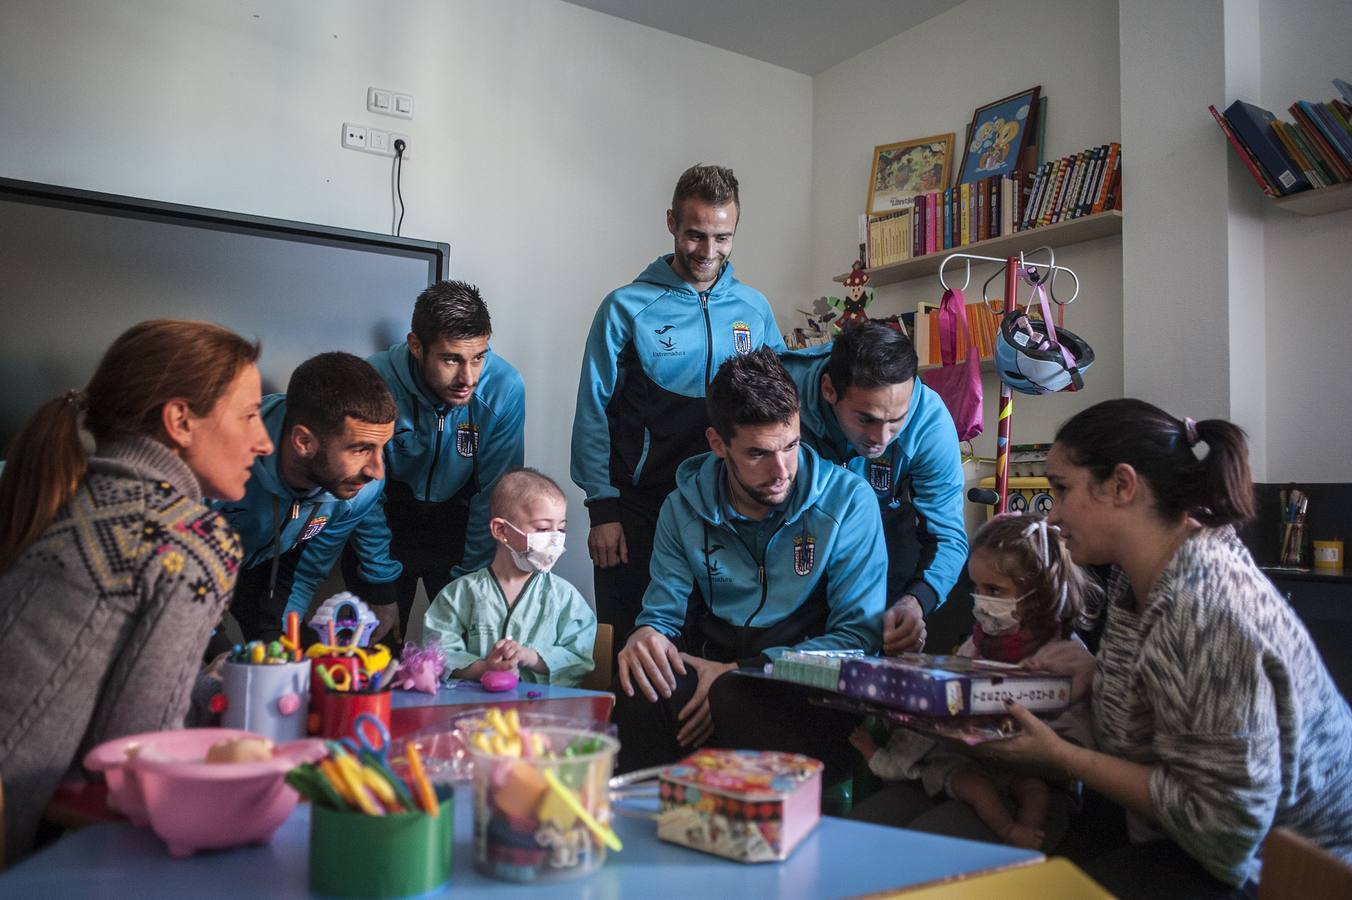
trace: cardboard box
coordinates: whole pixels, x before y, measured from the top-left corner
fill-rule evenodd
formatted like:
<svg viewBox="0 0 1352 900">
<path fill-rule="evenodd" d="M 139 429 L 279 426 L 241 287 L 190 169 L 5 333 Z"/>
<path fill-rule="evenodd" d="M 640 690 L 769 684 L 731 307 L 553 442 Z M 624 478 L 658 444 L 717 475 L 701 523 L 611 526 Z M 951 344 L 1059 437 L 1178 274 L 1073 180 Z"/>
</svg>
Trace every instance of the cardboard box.
<svg viewBox="0 0 1352 900">
<path fill-rule="evenodd" d="M 657 836 L 664 840 L 742 862 L 767 862 L 785 859 L 819 821 L 822 763 L 803 755 L 769 751 L 704 749 L 665 769 L 660 776 L 660 807 Z"/>
<path fill-rule="evenodd" d="M 842 662 L 839 691 L 847 696 L 912 713 L 935 717 L 1002 714 L 1006 711 L 1004 700 L 1010 699 L 1037 713 L 1058 713 L 1070 705 L 1071 677 L 1033 672 L 1008 664 L 964 657 L 904 654 L 896 657 L 851 659 Z"/>
</svg>

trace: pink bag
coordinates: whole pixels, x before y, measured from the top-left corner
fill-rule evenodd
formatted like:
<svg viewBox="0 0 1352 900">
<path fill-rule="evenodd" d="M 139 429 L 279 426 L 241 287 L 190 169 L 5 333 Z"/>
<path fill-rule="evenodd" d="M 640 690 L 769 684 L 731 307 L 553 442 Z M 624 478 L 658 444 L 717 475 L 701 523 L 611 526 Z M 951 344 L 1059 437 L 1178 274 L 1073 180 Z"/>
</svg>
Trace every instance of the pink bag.
<svg viewBox="0 0 1352 900">
<path fill-rule="evenodd" d="M 964 332 L 971 333 L 968 325 L 964 295 L 960 289 L 947 289 L 943 295 L 939 315 L 939 337 L 942 367 L 923 372 L 922 378 L 925 384 L 938 393 L 943 400 L 954 421 L 960 441 L 968 441 L 982 433 L 983 387 L 980 366 L 980 353 L 974 341 L 970 340 L 965 359 L 957 363 L 957 322 L 961 320 Z"/>
</svg>

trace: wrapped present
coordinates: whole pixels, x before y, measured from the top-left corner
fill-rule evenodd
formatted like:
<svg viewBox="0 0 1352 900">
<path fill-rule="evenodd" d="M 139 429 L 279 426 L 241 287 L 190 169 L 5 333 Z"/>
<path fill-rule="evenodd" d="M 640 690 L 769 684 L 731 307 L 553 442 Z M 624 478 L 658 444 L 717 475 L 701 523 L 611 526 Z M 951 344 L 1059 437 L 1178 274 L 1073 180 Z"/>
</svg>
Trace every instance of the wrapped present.
<svg viewBox="0 0 1352 900">
<path fill-rule="evenodd" d="M 1026 670 L 1014 665 L 966 657 L 903 654 L 885 658 L 869 657 L 842 661 L 838 691 L 848 696 L 911 713 L 935 717 L 1004 714 L 1006 700 L 1012 700 L 1035 712 L 1057 714 L 1070 706 L 1071 677 Z"/>
<path fill-rule="evenodd" d="M 822 763 L 803 755 L 769 751 L 704 749 L 663 770 L 660 779 L 660 812 L 658 818 L 658 836 L 663 840 L 744 862 L 783 861 L 819 821 Z"/>
<path fill-rule="evenodd" d="M 776 658 L 771 665 L 769 674 L 774 678 L 834 691 L 839 683 L 841 663 L 846 659 L 864 657 L 863 650 L 824 650 L 820 651 L 786 651 Z"/>
</svg>

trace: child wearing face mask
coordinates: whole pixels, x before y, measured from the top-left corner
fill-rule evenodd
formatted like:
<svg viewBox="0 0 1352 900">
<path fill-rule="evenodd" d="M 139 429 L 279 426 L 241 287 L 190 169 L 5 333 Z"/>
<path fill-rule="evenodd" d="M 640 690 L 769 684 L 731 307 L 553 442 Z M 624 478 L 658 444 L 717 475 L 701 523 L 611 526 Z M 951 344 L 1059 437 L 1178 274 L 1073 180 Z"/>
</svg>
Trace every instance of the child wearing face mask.
<svg viewBox="0 0 1352 900">
<path fill-rule="evenodd" d="M 549 571 L 565 549 L 566 499 L 555 481 L 531 468 L 519 468 L 500 476 L 490 497 L 490 531 L 498 547 L 491 565 L 450 582 L 431 603 L 423 621 L 426 638 L 438 642 L 447 655 L 449 677 L 478 680 L 488 670 L 516 670 L 523 681 L 576 686 L 593 667 L 592 653 L 596 630 L 596 616 L 575 587 Z"/>
<path fill-rule="evenodd" d="M 972 539 L 968 567 L 973 586 L 974 629 L 956 655 L 1036 666 L 1038 655 L 1055 652 L 1060 642 L 1079 642 L 1073 627 L 1088 617 L 1090 608 L 1097 604 L 1098 588 L 1072 560 L 1055 526 L 1049 526 L 1043 516 L 1000 515 L 985 524 Z M 919 779 L 929 796 L 944 794 L 969 807 L 997 838 L 1010 844 L 1035 849 L 1054 846 L 1060 839 L 1075 799 L 1069 785 L 1050 786 L 1040 777 L 974 759 L 913 732 L 895 728 L 885 747 L 878 748 L 867 729 L 860 728 L 850 737 L 875 774 L 886 780 Z M 1078 704 L 1050 723 L 1067 738 L 1087 744 L 1089 731 L 1083 704 Z M 924 826 L 923 815 L 914 821 L 897 823 L 917 827 Z"/>
</svg>

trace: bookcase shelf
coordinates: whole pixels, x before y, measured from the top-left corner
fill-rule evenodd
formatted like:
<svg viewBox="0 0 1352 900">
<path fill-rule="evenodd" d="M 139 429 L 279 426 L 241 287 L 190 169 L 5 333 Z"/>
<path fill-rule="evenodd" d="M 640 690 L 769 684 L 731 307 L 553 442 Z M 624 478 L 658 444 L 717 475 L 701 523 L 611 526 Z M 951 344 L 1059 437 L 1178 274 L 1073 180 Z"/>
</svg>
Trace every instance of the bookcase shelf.
<svg viewBox="0 0 1352 900">
<path fill-rule="evenodd" d="M 1312 216 L 1321 215 L 1341 210 L 1352 209 L 1352 182 L 1345 182 L 1327 187 L 1309 190 L 1274 200 L 1272 205 L 1299 215 Z"/>
<path fill-rule="evenodd" d="M 1099 213 L 970 244 L 913 258 L 889 265 L 868 269 L 872 287 L 888 285 L 936 274 L 943 258 L 952 252 L 965 252 L 996 257 L 1006 257 L 1047 245 L 1057 248 L 1070 244 L 1091 240 L 1122 233 L 1122 210 L 1108 210 Z M 835 276 L 834 281 L 843 283 L 846 274 Z M 1352 205 L 1352 195 L 1345 201 Z M 1297 195 L 1289 199 L 1294 200 L 1304 195 Z"/>
</svg>

